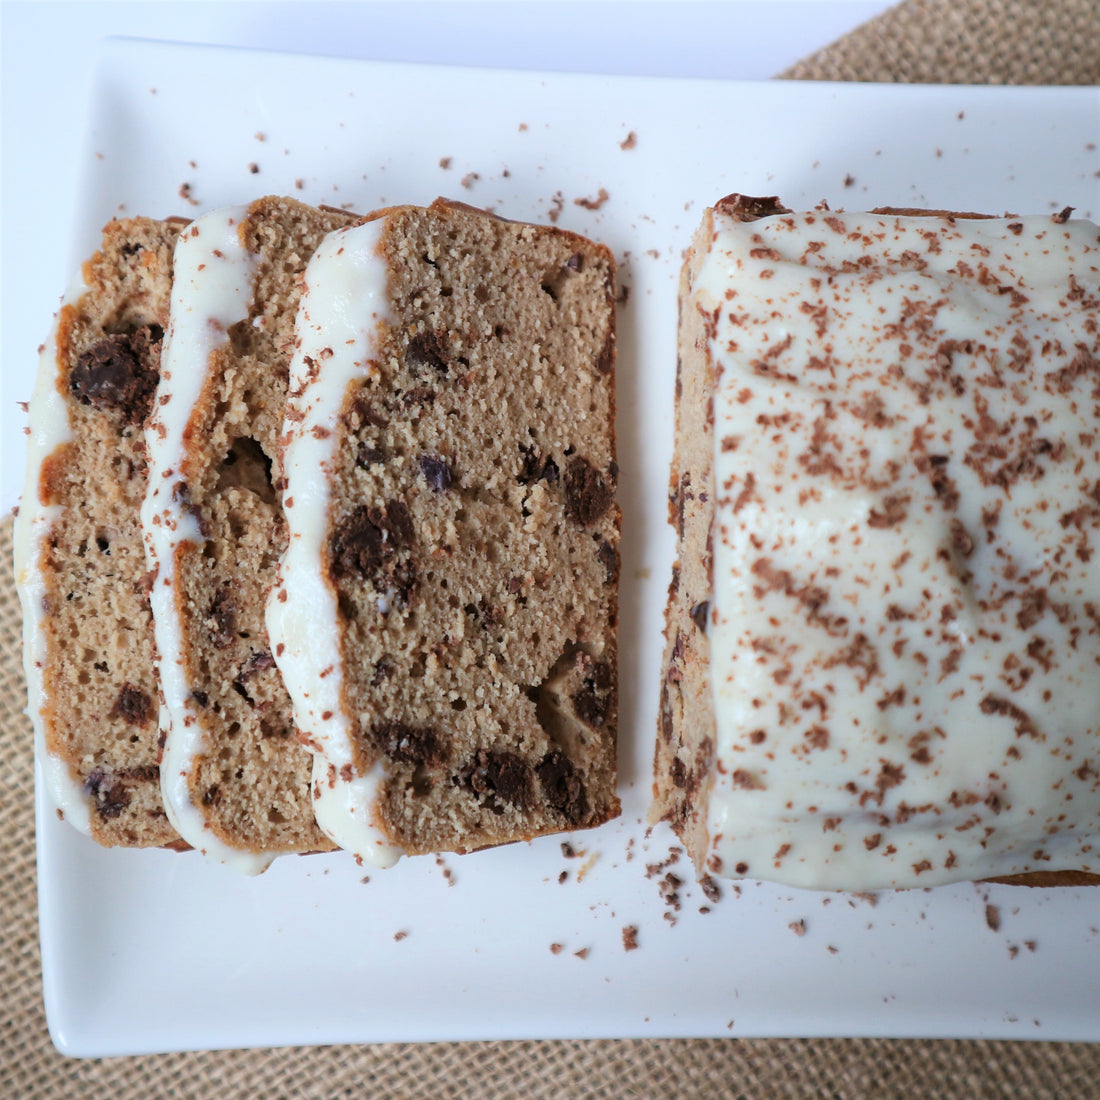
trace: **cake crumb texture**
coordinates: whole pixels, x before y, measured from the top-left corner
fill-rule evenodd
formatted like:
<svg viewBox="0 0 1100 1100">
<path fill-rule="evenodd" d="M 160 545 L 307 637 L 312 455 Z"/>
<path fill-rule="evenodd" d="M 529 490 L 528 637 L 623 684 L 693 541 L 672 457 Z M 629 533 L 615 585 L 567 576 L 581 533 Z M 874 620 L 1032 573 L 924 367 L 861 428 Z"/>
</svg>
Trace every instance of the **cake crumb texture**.
<svg viewBox="0 0 1100 1100">
<path fill-rule="evenodd" d="M 334 472 L 328 569 L 339 599 L 347 710 L 354 718 L 356 766 L 362 774 L 381 758 L 386 764 L 381 813 L 386 831 L 405 852 L 464 851 L 550 832 L 592 826 L 617 815 L 615 744 L 618 709 L 616 640 L 619 510 L 615 502 L 613 261 L 608 250 L 569 233 L 506 221 L 442 200 L 428 209 L 398 208 L 388 213 L 381 247 L 388 269 L 393 322 L 386 327 L 376 376 L 348 390 Z"/>
</svg>

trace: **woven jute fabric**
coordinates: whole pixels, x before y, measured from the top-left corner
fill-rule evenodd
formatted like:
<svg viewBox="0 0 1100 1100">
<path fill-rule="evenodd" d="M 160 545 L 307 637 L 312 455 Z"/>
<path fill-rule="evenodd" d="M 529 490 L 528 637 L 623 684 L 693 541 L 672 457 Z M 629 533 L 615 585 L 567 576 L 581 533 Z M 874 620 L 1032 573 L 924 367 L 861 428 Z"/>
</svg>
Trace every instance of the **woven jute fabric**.
<svg viewBox="0 0 1100 1100">
<path fill-rule="evenodd" d="M 32 747 L 20 661 L 20 618 L 11 569 L 11 521 L 0 523 L 0 1005 L 0 1100 L 109 1097 L 113 1100 L 208 1097 L 230 1100 L 339 1097 L 386 1097 L 471 1100 L 672 1097 L 837 1100 L 896 1097 L 911 1100 L 964 1097 L 985 1100 L 1100 1097 L 1100 1045 L 910 1040 L 761 1040 L 567 1041 L 366 1046 L 200 1053 L 77 1061 L 56 1054 L 47 1035 L 42 1001 L 35 886 Z M 781 75 L 801 79 L 926 82 L 1093 84 L 1100 75 L 1100 2 L 1091 0 L 908 0 Z"/>
<path fill-rule="evenodd" d="M 797 79 L 919 83 L 1091 85 L 1100 82 L 1100 3 L 1096 0 L 911 0 L 893 7 L 835 43 L 794 65 L 779 76 Z"/>
</svg>

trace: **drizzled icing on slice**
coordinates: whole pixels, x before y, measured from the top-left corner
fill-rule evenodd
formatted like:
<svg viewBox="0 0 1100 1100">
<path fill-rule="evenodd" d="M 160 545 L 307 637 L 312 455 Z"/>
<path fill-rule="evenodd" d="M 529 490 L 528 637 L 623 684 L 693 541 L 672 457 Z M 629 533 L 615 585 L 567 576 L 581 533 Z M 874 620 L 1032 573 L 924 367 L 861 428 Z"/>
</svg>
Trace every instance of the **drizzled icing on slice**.
<svg viewBox="0 0 1100 1100">
<path fill-rule="evenodd" d="M 389 317 L 386 264 L 378 249 L 385 222 L 380 220 L 331 232 L 309 261 L 296 322 L 296 347 L 291 363 L 285 434 L 284 468 L 287 484 L 284 494 L 289 541 L 267 609 L 267 624 L 275 658 L 294 705 L 295 719 L 314 754 L 313 787 L 315 816 L 320 827 L 334 842 L 367 863 L 382 867 L 394 864 L 402 852 L 387 840 L 374 817 L 386 771 L 380 758 L 365 775 L 356 775 L 353 748 L 354 724 L 343 707 L 343 675 L 337 597 L 327 573 L 330 494 L 329 473 L 340 434 L 340 415 L 350 386 L 371 375 L 378 352 L 378 329 Z"/>
<path fill-rule="evenodd" d="M 29 438 L 25 487 L 13 532 L 14 569 L 23 615 L 23 661 L 28 697 L 27 713 L 34 730 L 36 756 L 47 793 L 66 821 L 83 833 L 91 835 L 90 800 L 80 780 L 68 763 L 48 752 L 46 745 L 44 672 L 48 659 L 47 615 L 46 610 L 47 586 L 41 564 L 53 526 L 63 513 L 61 506 L 49 504 L 42 499 L 40 480 L 45 461 L 73 437 L 64 396 L 58 386 L 61 369 L 58 345 L 58 328 L 62 310 L 75 305 L 88 289 L 82 280 L 77 280 L 64 296 L 49 337 L 40 354 L 37 377 L 28 412 L 31 433 Z"/>
<path fill-rule="evenodd" d="M 204 539 L 198 520 L 188 509 L 188 491 L 182 475 L 185 458 L 185 432 L 210 371 L 212 356 L 229 342 L 228 328 L 248 316 L 257 261 L 241 242 L 239 228 L 249 209 L 242 205 L 216 210 L 194 221 L 180 235 L 174 254 L 170 320 L 163 347 L 157 402 L 145 429 L 149 464 L 148 488 L 141 515 L 148 558 L 158 572 L 150 595 L 158 652 L 158 667 L 165 704 L 162 715 L 163 755 L 160 769 L 162 793 L 169 820 L 185 841 L 214 859 L 250 874 L 263 871 L 274 857 L 233 848 L 215 835 L 201 809 L 193 804 L 187 782 L 204 748 L 204 736 L 184 666 L 182 624 L 175 605 L 180 597 L 176 583 L 177 556 L 185 544 L 201 545 Z"/>
</svg>

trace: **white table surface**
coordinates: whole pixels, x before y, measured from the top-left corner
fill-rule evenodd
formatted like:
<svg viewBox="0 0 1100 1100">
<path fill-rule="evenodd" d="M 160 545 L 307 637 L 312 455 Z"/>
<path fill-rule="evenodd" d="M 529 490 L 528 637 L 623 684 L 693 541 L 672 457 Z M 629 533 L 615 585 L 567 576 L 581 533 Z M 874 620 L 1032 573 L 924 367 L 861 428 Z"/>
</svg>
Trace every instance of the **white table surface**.
<svg viewBox="0 0 1100 1100">
<path fill-rule="evenodd" d="M 22 402 L 30 398 L 38 344 L 45 338 L 55 306 L 81 258 L 72 251 L 76 166 L 84 152 L 88 92 L 101 40 L 113 35 L 367 59 L 590 73 L 766 79 L 892 5 L 888 0 L 733 0 L 727 3 L 529 2 L 281 2 L 58 3 L 1 1 L 0 11 L 0 100 L 2 180 L 0 199 L 0 509 L 7 513 L 18 501 L 24 474 Z"/>
</svg>

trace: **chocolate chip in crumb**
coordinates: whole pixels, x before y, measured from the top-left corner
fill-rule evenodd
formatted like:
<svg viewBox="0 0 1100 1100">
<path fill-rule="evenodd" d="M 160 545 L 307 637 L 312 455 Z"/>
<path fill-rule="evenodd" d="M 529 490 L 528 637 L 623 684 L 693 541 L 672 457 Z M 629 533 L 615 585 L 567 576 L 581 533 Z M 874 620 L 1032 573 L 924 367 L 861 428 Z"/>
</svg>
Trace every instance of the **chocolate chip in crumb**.
<svg viewBox="0 0 1100 1100">
<path fill-rule="evenodd" d="M 592 680 L 588 680 L 580 689 L 570 697 L 577 717 L 586 724 L 595 728 L 599 728 L 603 726 L 610 708 L 611 696 L 608 691 L 599 689 Z"/>
<path fill-rule="evenodd" d="M 444 459 L 436 455 L 424 454 L 418 459 L 421 472 L 431 489 L 436 493 L 443 493 L 448 491 L 452 485 L 453 475 L 451 468 Z"/>
<path fill-rule="evenodd" d="M 569 822 L 578 823 L 587 818 L 589 811 L 587 798 L 581 778 L 572 762 L 560 750 L 554 749 L 549 752 L 535 768 L 544 799 L 554 808 L 560 811 Z"/>
<path fill-rule="evenodd" d="M 236 638 L 236 608 L 230 594 L 230 586 L 224 583 L 218 590 L 207 611 L 206 620 L 209 625 L 211 642 L 217 649 L 224 649 L 231 645 Z"/>
<path fill-rule="evenodd" d="M 360 441 L 357 446 L 355 463 L 359 468 L 366 469 L 373 465 L 384 463 L 386 459 L 386 453 L 380 448 L 372 446 Z"/>
<path fill-rule="evenodd" d="M 556 483 L 560 475 L 559 468 L 552 458 L 544 455 L 534 444 L 527 446 L 521 444 L 519 448 L 523 456 L 523 463 L 518 479 L 522 484 L 532 484 L 543 479 L 551 485 Z"/>
<path fill-rule="evenodd" d="M 84 780 L 83 789 L 85 795 L 94 799 L 96 810 L 100 817 L 107 819 L 116 819 L 130 803 L 132 797 L 126 786 L 117 776 L 106 770 L 96 768 Z"/>
<path fill-rule="evenodd" d="M 246 680 L 252 676 L 274 667 L 275 663 L 274 658 L 269 651 L 253 651 L 242 667 L 238 677 L 242 681 Z"/>
<path fill-rule="evenodd" d="M 153 702 L 150 696 L 138 687 L 125 682 L 110 712 L 109 718 L 120 718 L 132 725 L 145 728 L 153 714 Z"/>
<path fill-rule="evenodd" d="M 596 360 L 596 370 L 601 375 L 607 375 L 612 371 L 616 357 L 616 342 L 615 333 L 612 328 L 607 335 Z"/>
<path fill-rule="evenodd" d="M 604 568 L 607 584 L 614 584 L 618 581 L 620 570 L 619 554 L 617 548 L 607 541 L 602 540 L 597 551 L 597 558 Z"/>
<path fill-rule="evenodd" d="M 528 810 L 534 805 L 535 797 L 533 777 L 530 766 L 516 754 L 501 750 L 483 751 L 478 752 L 471 763 L 468 779 L 469 786 L 480 796 L 494 794 L 506 803 L 522 810 Z"/>
<path fill-rule="evenodd" d="M 415 537 L 410 512 L 402 501 L 390 501 L 383 509 L 360 505 L 335 529 L 330 540 L 331 569 L 336 578 L 352 576 L 374 579 L 388 560 L 400 549 L 412 545 Z"/>
<path fill-rule="evenodd" d="M 585 527 L 594 526 L 610 510 L 613 500 L 613 494 L 604 475 L 599 472 L 583 456 L 573 456 L 568 464 L 564 480 L 567 517 Z"/>
<path fill-rule="evenodd" d="M 691 617 L 697 628 L 705 634 L 707 630 L 710 608 L 710 604 L 709 600 L 705 600 L 691 607 Z"/>
<path fill-rule="evenodd" d="M 410 340 L 405 353 L 405 362 L 415 369 L 428 367 L 440 375 L 448 375 L 452 362 L 452 357 L 448 344 L 445 330 L 419 333 Z"/>
<path fill-rule="evenodd" d="M 413 727 L 399 721 L 389 721 L 372 724 L 369 737 L 373 745 L 391 759 L 399 762 L 430 767 L 438 767 L 445 763 L 448 757 L 448 747 L 436 731 L 430 727 Z"/>
<path fill-rule="evenodd" d="M 128 335 L 112 335 L 96 343 L 79 357 L 70 374 L 69 384 L 71 392 L 84 405 L 121 414 L 122 422 L 125 426 L 141 425 L 151 412 L 159 374 L 159 353 L 163 332 L 159 326 L 147 325 Z"/>
</svg>

